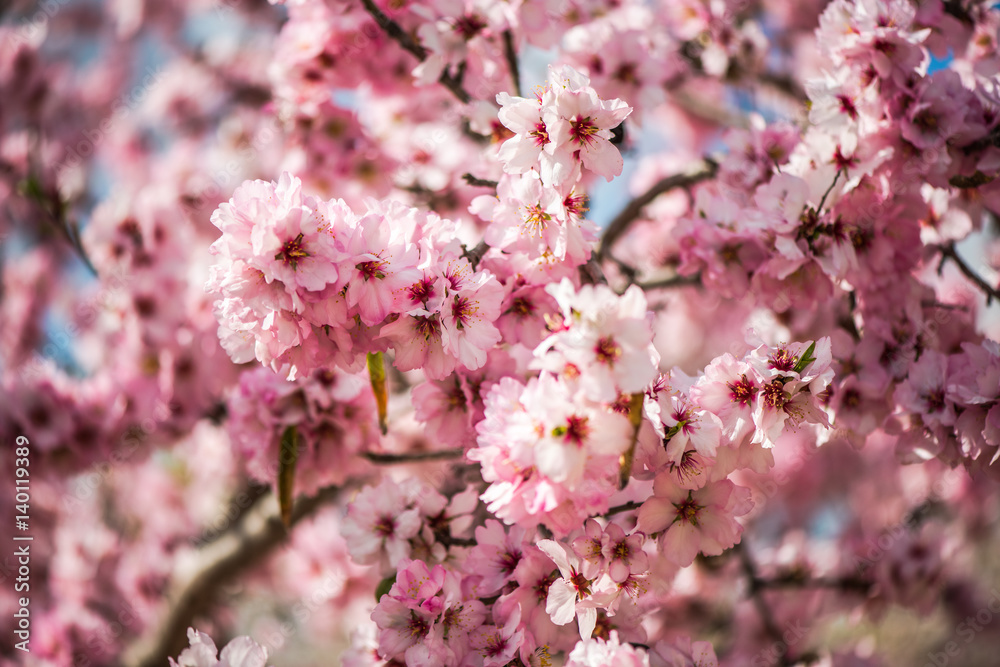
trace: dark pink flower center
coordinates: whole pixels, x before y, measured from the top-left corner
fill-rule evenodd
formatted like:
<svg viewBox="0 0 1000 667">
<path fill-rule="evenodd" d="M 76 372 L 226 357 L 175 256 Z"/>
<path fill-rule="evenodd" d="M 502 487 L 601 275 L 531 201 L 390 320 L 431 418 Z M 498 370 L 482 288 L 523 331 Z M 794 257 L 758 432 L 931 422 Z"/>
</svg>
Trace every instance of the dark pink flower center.
<svg viewBox="0 0 1000 667">
<path fill-rule="evenodd" d="M 417 615 L 412 609 L 410 613 L 410 618 L 406 625 L 411 637 L 424 637 L 428 632 L 428 626 L 425 620 Z"/>
<path fill-rule="evenodd" d="M 433 278 L 426 277 L 407 288 L 407 293 L 411 301 L 418 303 L 423 303 L 433 297 L 435 293 Z"/>
<path fill-rule="evenodd" d="M 732 402 L 740 403 L 745 406 L 749 406 L 756 394 L 757 390 L 755 383 L 747 378 L 746 374 L 743 374 L 740 379 L 727 385 L 730 390 Z"/>
<path fill-rule="evenodd" d="M 384 538 L 392 536 L 396 527 L 394 517 L 389 515 L 385 515 L 380 517 L 374 528 L 375 533 L 379 536 Z"/>
<path fill-rule="evenodd" d="M 522 559 L 522 555 L 520 551 L 512 550 L 514 551 L 505 551 L 501 553 L 498 562 L 501 572 L 508 576 L 512 574 L 521 560 Z"/>
<path fill-rule="evenodd" d="M 536 599 L 542 603 L 546 602 L 550 586 L 555 581 L 556 573 L 554 572 L 541 579 L 534 585 L 533 589 L 536 595 Z"/>
<path fill-rule="evenodd" d="M 590 432 L 590 428 L 588 424 L 588 418 L 575 415 L 573 415 L 568 418 L 565 426 L 558 426 L 552 430 L 553 437 L 561 437 L 581 448 L 583 444 Z"/>
<path fill-rule="evenodd" d="M 454 27 L 455 32 L 459 34 L 467 41 L 476 35 L 487 25 L 479 15 L 472 14 L 457 18 Z"/>
<path fill-rule="evenodd" d="M 452 311 L 453 316 L 459 329 L 463 329 L 469 322 L 469 321 L 478 310 L 478 304 L 466 297 L 456 297 L 453 302 Z"/>
<path fill-rule="evenodd" d="M 769 367 L 783 372 L 789 372 L 793 370 L 796 362 L 795 356 L 790 353 L 787 348 L 779 348 L 769 359 Z"/>
<path fill-rule="evenodd" d="M 695 475 L 699 472 L 699 464 L 697 460 L 694 456 L 694 451 L 689 450 L 684 452 L 679 463 L 670 462 L 669 467 L 671 473 L 676 473 L 679 479 L 685 480 Z"/>
<path fill-rule="evenodd" d="M 591 582 L 581 573 L 574 571 L 570 577 L 570 581 L 576 590 L 579 599 L 583 600 L 590 592 L 589 586 Z"/>
<path fill-rule="evenodd" d="M 677 511 L 677 516 L 678 520 L 689 523 L 694 526 L 698 526 L 698 512 L 704 507 L 699 505 L 694 501 L 690 492 L 688 498 L 679 504 L 674 504 Z"/>
<path fill-rule="evenodd" d="M 564 198 L 563 205 L 569 214 L 575 216 L 582 216 L 588 209 L 586 205 L 587 201 L 586 195 L 577 193 L 574 191 Z"/>
<path fill-rule="evenodd" d="M 926 402 L 929 412 L 935 412 L 942 411 L 945 407 L 945 395 L 943 389 L 937 389 L 927 393 L 923 397 Z"/>
<path fill-rule="evenodd" d="M 384 279 L 386 275 L 385 269 L 388 263 L 384 260 L 379 259 L 362 262 L 357 264 L 356 268 L 361 274 L 362 278 L 366 281 L 374 279 Z"/>
<path fill-rule="evenodd" d="M 623 350 L 611 336 L 606 336 L 599 339 L 594 349 L 595 355 L 598 361 L 609 365 L 613 365 L 622 356 Z"/>
<path fill-rule="evenodd" d="M 508 312 L 514 314 L 519 319 L 523 319 L 532 315 L 536 309 L 535 305 L 528 299 L 524 297 L 517 297 L 512 302 Z"/>
<path fill-rule="evenodd" d="M 508 639 L 503 636 L 499 629 L 488 637 L 482 652 L 488 657 L 496 657 L 504 654 L 508 646 Z"/>
<path fill-rule="evenodd" d="M 297 267 L 298 261 L 309 256 L 308 252 L 305 249 L 305 245 L 303 242 L 303 234 L 299 233 L 294 239 L 286 241 L 279 252 L 275 255 L 275 260 L 282 260 L 287 265 L 291 265 L 294 271 Z"/>
<path fill-rule="evenodd" d="M 429 317 L 423 316 L 416 316 L 414 319 L 414 328 L 418 335 L 422 336 L 424 340 L 428 340 L 432 337 L 436 337 L 440 335 L 440 324 L 436 316 Z"/>
<path fill-rule="evenodd" d="M 925 133 L 933 133 L 937 132 L 939 124 L 938 116 L 928 108 L 922 110 L 915 115 L 913 119 L 913 125 Z"/>
<path fill-rule="evenodd" d="M 529 136 L 533 137 L 537 146 L 543 146 L 549 143 L 549 138 L 546 126 L 543 121 L 540 120 L 535 126 L 533 131 L 529 132 Z"/>
<path fill-rule="evenodd" d="M 840 104 L 840 111 L 848 115 L 853 120 L 857 120 L 858 116 L 858 111 L 852 99 L 847 94 L 837 94 L 836 98 Z"/>
<path fill-rule="evenodd" d="M 762 387 L 762 394 L 765 405 L 777 410 L 783 409 L 789 398 L 784 389 L 783 383 L 779 380 L 775 380 L 770 383 L 766 384 Z"/>
<path fill-rule="evenodd" d="M 590 117 L 583 118 L 577 117 L 570 121 L 570 135 L 573 142 L 581 146 L 592 141 L 594 136 L 599 130 L 599 129 Z"/>
</svg>

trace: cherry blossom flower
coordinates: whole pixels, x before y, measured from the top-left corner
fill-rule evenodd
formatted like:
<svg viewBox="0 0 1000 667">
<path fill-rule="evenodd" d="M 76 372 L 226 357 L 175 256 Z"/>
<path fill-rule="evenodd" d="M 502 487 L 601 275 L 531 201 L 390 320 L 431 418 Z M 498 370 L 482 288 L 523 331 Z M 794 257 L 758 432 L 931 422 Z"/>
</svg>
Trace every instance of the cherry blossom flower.
<svg viewBox="0 0 1000 667">
<path fill-rule="evenodd" d="M 213 641 L 208 635 L 189 628 L 188 633 L 190 647 L 185 649 L 178 657 L 176 661 L 172 658 L 168 659 L 171 667 L 265 667 L 268 655 L 267 650 L 246 636 L 238 637 L 230 641 L 222 650 L 220 654 Z"/>
<path fill-rule="evenodd" d="M 363 322 L 369 325 L 379 324 L 390 312 L 397 312 L 405 302 L 405 290 L 423 277 L 416 266 L 419 258 L 418 249 L 402 237 L 396 226 L 386 223 L 385 214 L 375 209 L 360 219 L 353 234 L 346 244 L 346 251 L 349 255 L 353 270 L 349 269 L 346 280 L 348 305 L 357 307 Z"/>
<path fill-rule="evenodd" d="M 697 554 L 718 555 L 738 542 L 744 528 L 734 519 L 749 512 L 753 506 L 749 490 L 735 485 L 728 480 L 711 483 L 697 490 L 688 490 L 676 486 L 668 476 L 662 474 L 654 481 L 654 495 L 639 508 L 638 525 L 645 534 L 662 533 L 660 544 L 664 557 L 683 567 L 691 564 Z"/>
<path fill-rule="evenodd" d="M 619 642 L 617 631 L 611 631 L 610 636 L 606 641 L 599 638 L 588 638 L 580 640 L 569 655 L 565 667 L 600 667 L 604 665 L 621 665 L 625 667 L 649 667 L 651 661 L 646 651 L 641 648 L 634 648 L 631 644 Z"/>
<path fill-rule="evenodd" d="M 421 526 L 420 510 L 412 505 L 412 499 L 408 497 L 404 490 L 387 478 L 377 487 L 369 487 L 359 493 L 350 506 L 341 530 L 347 542 L 351 557 L 361 563 L 380 562 L 387 566 L 394 566 L 409 556 L 411 547 L 408 540 L 417 534 Z"/>
<path fill-rule="evenodd" d="M 578 622 L 580 635 L 584 639 L 590 638 L 596 624 L 597 616 L 596 603 L 593 599 L 592 581 L 583 575 L 578 558 L 567 550 L 561 543 L 550 540 L 540 540 L 537 545 L 558 566 L 561 577 L 552 582 L 548 589 L 545 611 L 549 614 L 553 622 L 558 625 L 566 625 L 576 618 Z"/>
<path fill-rule="evenodd" d="M 442 312 L 441 333 L 443 348 L 469 370 L 479 369 L 486 361 L 486 352 L 500 341 L 500 333 L 494 323 L 500 315 L 500 308 L 504 295 L 502 286 L 489 271 L 481 271 L 472 276 L 446 297 Z"/>
</svg>

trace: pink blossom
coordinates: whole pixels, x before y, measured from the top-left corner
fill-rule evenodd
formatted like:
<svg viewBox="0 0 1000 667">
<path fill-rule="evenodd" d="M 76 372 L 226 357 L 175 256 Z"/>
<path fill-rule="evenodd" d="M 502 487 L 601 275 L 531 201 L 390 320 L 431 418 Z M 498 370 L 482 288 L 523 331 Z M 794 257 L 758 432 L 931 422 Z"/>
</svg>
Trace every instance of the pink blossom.
<svg viewBox="0 0 1000 667">
<path fill-rule="evenodd" d="M 581 639 L 589 639 L 596 624 L 597 617 L 596 604 L 591 598 L 593 581 L 583 575 L 579 559 L 560 543 L 552 540 L 540 540 L 537 545 L 558 566 L 561 577 L 552 582 L 549 587 L 545 610 L 556 625 L 566 625 L 576 618 L 578 622 Z"/>
<path fill-rule="evenodd" d="M 409 539 L 416 535 L 421 526 L 420 512 L 399 486 L 387 478 L 377 487 L 368 487 L 357 495 L 349 507 L 341 532 L 347 542 L 351 557 L 361 564 L 379 562 L 388 567 L 394 567 L 410 554 Z"/>
<path fill-rule="evenodd" d="M 659 542 L 664 556 L 680 566 L 690 565 L 697 554 L 718 555 L 738 542 L 744 528 L 734 519 L 749 512 L 753 505 L 749 490 L 735 485 L 728 480 L 711 483 L 697 490 L 680 489 L 666 474 L 660 474 L 654 482 L 654 495 L 639 508 L 638 527 L 647 534 L 663 532 Z"/>
<path fill-rule="evenodd" d="M 586 638 L 579 641 L 570 654 L 566 663 L 566 667 L 602 667 L 609 665 L 628 667 L 649 667 L 650 661 L 647 652 L 641 648 L 634 648 L 630 643 L 620 644 L 617 631 L 611 631 L 610 636 L 606 641 L 598 638 Z"/>
<path fill-rule="evenodd" d="M 441 326 L 442 343 L 444 350 L 451 354 L 463 365 L 470 370 L 478 369 L 485 364 L 487 351 L 500 341 L 500 333 L 494 324 L 500 314 L 500 307 L 504 296 L 503 287 L 489 271 L 479 271 L 463 281 L 460 286 L 449 292 L 442 307 Z"/>
<path fill-rule="evenodd" d="M 596 401 L 612 402 L 622 393 L 632 394 L 641 391 L 655 379 L 657 372 L 655 351 L 652 347 L 652 334 L 643 291 L 633 286 L 620 297 L 605 286 L 586 285 L 577 290 L 565 278 L 561 283 L 549 287 L 548 291 L 553 295 L 563 312 L 563 329 L 556 332 L 545 341 L 536 352 L 554 349 L 565 364 L 570 364 L 581 371 L 580 383 L 588 397 Z"/>
<path fill-rule="evenodd" d="M 543 115 L 557 152 L 566 151 L 581 161 L 584 167 L 602 176 L 608 181 L 622 173 L 623 161 L 618 149 L 610 143 L 612 129 L 622 123 L 633 109 L 621 100 L 601 100 L 593 89 L 588 87 L 575 90 L 569 89 L 557 93 L 554 105 L 543 109 Z"/>
<path fill-rule="evenodd" d="M 465 565 L 470 574 L 479 575 L 481 579 L 478 588 L 480 594 L 487 596 L 502 589 L 509 582 L 513 580 L 515 570 L 523 557 L 523 545 L 525 530 L 519 526 L 511 526 L 507 532 L 500 523 L 492 519 L 487 519 L 484 526 L 477 527 L 475 532 L 477 545 L 470 551 Z"/>
<path fill-rule="evenodd" d="M 169 660 L 171 667 L 264 667 L 267 660 L 267 650 L 246 636 L 237 637 L 229 642 L 222 650 L 220 655 L 211 638 L 207 634 L 199 632 L 189 627 L 188 632 L 190 647 L 185 649 L 178 657 L 176 661 L 171 657 Z"/>
<path fill-rule="evenodd" d="M 376 325 L 392 312 L 398 312 L 406 300 L 405 290 L 422 277 L 417 267 L 418 250 L 403 237 L 397 226 L 376 207 L 359 220 L 356 229 L 345 245 L 353 268 L 348 269 L 346 278 L 348 305 L 357 308 L 363 323 L 370 325 Z"/>
</svg>

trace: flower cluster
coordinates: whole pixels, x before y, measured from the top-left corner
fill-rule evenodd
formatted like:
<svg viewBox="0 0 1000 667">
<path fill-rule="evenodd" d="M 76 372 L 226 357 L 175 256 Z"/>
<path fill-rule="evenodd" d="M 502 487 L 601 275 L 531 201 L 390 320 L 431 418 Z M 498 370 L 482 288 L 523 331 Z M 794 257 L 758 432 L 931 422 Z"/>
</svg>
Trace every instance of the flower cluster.
<svg viewBox="0 0 1000 667">
<path fill-rule="evenodd" d="M 502 286 L 488 270 L 476 271 L 461 254 L 453 223 L 396 203 L 369 201 L 365 213 L 357 216 L 342 200 L 322 201 L 302 194 L 300 181 L 285 172 L 277 183 L 247 182 L 213 216 L 213 222 L 223 233 L 211 249 L 220 257 L 207 288 L 217 294 L 216 313 L 223 345 L 237 363 L 255 359 L 293 379 L 297 374 L 334 366 L 358 371 L 366 353 L 394 349 L 398 369 L 424 368 L 431 377 L 444 378 L 458 365 L 473 370 L 483 365 L 487 351 L 501 339 L 495 324 L 503 297 Z"/>
<path fill-rule="evenodd" d="M 170 657 L 170 667 L 265 667 L 268 654 L 267 650 L 246 636 L 237 637 L 229 642 L 220 653 L 212 639 L 206 634 L 189 627 L 188 632 L 190 647 L 185 649 L 178 657 L 176 661 Z"/>
<path fill-rule="evenodd" d="M 31 534 L 31 594 L 30 653 L 38 664 L 168 664 L 172 667 L 257 667 L 330 657 L 348 667 L 439 665 L 447 667 L 701 667 L 768 663 L 877 667 L 900 659 L 843 624 L 844 618 L 891 637 L 897 605 L 968 637 L 967 659 L 996 655 L 997 633 L 981 632 L 987 580 L 975 567 L 995 545 L 1000 452 L 1000 326 L 990 310 L 1000 268 L 1000 5 L 979 0 L 516 0 L 282 0 L 236 3 L 78 3 L 46 18 L 24 2 L 0 12 L 0 322 L 0 432 L 19 452 L 0 460 L 0 477 L 18 478 L 17 503 L 0 505 L 0 524 Z M 0 636 L 0 667 L 29 649 L 22 629 Z M 218 598 L 222 582 L 235 583 L 231 610 L 162 602 Z M 195 606 L 226 647 L 187 627 Z M 934 632 L 920 633 L 908 648 L 937 652 Z M 18 593 L 4 586 L 0 607 L 18 609 Z"/>
<path fill-rule="evenodd" d="M 472 524 L 472 513 L 477 503 L 475 490 L 471 489 L 454 495 L 450 500 L 430 486 L 413 478 L 397 483 L 388 478 L 376 487 L 366 487 L 351 502 L 341 529 L 352 559 L 361 564 L 378 564 L 383 572 L 389 573 L 396 570 L 402 562 L 412 557 L 418 557 L 431 562 L 446 560 L 448 547 L 456 539 L 461 540 Z"/>
<path fill-rule="evenodd" d="M 634 427 L 616 403 L 622 396 L 640 393 L 656 376 L 656 353 L 652 346 L 652 332 L 641 290 L 633 289 L 620 297 L 605 286 L 585 286 L 577 291 L 567 279 L 548 290 L 560 307 L 562 318 L 552 317 L 548 325 L 553 332 L 535 350 L 535 363 L 543 372 L 524 383 L 513 377 L 503 377 L 486 393 L 484 419 L 477 425 L 478 445 L 468 456 L 482 464 L 484 480 L 492 484 L 484 496 L 494 514 L 509 523 L 543 521 L 563 534 L 588 516 L 605 511 L 608 499 L 618 487 L 620 458 L 629 447 Z"/>
<path fill-rule="evenodd" d="M 258 368 L 241 374 L 239 384 L 227 403 L 228 420 L 227 425 L 234 450 L 253 478 L 262 482 L 276 483 L 283 464 L 295 466 L 295 492 L 312 494 L 322 486 L 341 483 L 360 472 L 358 453 L 365 451 L 377 440 L 376 406 L 367 377 L 329 370 L 318 370 L 290 381 L 265 368 Z"/>
</svg>

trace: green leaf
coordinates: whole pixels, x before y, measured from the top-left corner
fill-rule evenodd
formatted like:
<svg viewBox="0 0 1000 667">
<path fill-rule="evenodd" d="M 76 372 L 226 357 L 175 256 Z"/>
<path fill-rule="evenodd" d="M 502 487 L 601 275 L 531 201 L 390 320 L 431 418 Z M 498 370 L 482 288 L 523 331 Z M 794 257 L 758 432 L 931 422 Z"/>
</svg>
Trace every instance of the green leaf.
<svg viewBox="0 0 1000 667">
<path fill-rule="evenodd" d="M 378 603 L 382 596 L 388 594 L 395 582 L 396 575 L 394 572 L 392 575 L 381 580 L 375 590 L 375 598 Z"/>
<path fill-rule="evenodd" d="M 631 440 L 628 448 L 619 458 L 619 489 L 624 489 L 628 483 L 631 476 L 638 436 L 643 416 L 644 392 L 637 392 L 630 396 L 628 419 L 633 428 Z"/>
<path fill-rule="evenodd" d="M 676 424 L 669 429 L 666 433 L 662 441 L 662 444 L 665 450 L 669 442 L 686 424 L 686 421 L 681 421 Z"/>
<path fill-rule="evenodd" d="M 793 369 L 793 372 L 800 373 L 811 363 L 817 359 L 813 355 L 815 348 L 815 342 L 812 342 L 801 356 L 800 356 Z"/>
<path fill-rule="evenodd" d="M 378 412 L 379 426 L 383 435 L 387 434 L 387 399 L 388 395 L 383 355 L 380 351 L 376 353 L 368 353 L 367 358 L 367 364 L 369 372 L 371 385 L 376 399 Z"/>
<path fill-rule="evenodd" d="M 30 175 L 19 184 L 21 193 L 26 196 L 40 203 L 44 203 L 46 198 L 39 180 L 34 175 Z"/>
<path fill-rule="evenodd" d="M 294 498 L 293 491 L 295 471 L 298 453 L 298 438 L 296 426 L 292 425 L 286 428 L 281 437 L 279 457 L 278 488 L 278 496 L 280 512 L 283 523 L 288 528 L 291 524 L 291 515 Z"/>
</svg>

